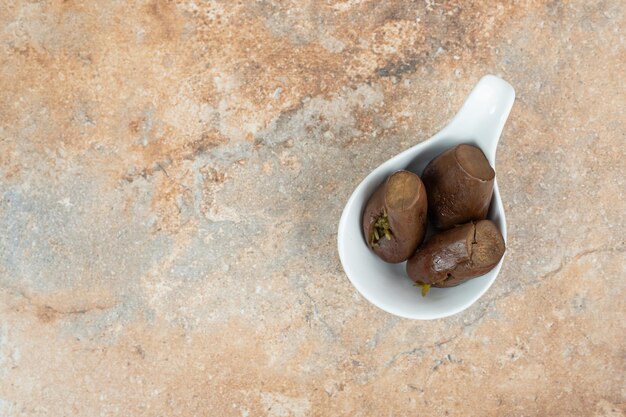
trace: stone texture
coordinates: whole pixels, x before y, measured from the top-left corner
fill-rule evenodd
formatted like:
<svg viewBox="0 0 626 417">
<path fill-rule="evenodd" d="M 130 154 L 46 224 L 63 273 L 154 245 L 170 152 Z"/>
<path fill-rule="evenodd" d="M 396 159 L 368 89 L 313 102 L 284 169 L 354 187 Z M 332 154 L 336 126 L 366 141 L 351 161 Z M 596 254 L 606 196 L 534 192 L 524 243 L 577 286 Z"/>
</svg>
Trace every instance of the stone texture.
<svg viewBox="0 0 626 417">
<path fill-rule="evenodd" d="M 360 0 L 160 1 L 141 2 L 60 0 L 3 2 L 0 6 L 0 416 L 364 416 L 375 415 L 622 416 L 626 415 L 625 364 L 625 130 L 626 7 L 619 1 L 425 2 Z M 378 310 L 360 296 L 345 277 L 336 254 L 336 229 L 341 210 L 352 190 L 371 169 L 398 152 L 429 137 L 447 123 L 475 82 L 488 72 L 512 82 L 519 95 L 501 140 L 496 170 L 508 217 L 508 254 L 500 276 L 485 296 L 463 314 L 432 322 L 404 321 Z"/>
</svg>

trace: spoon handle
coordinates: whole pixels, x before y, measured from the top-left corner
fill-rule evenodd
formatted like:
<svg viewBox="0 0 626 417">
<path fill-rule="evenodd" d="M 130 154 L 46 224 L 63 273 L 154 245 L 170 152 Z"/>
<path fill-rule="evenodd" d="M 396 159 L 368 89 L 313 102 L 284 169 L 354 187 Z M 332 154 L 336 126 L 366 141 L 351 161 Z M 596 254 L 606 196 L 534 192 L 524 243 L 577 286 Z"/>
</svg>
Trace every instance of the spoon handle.
<svg viewBox="0 0 626 417">
<path fill-rule="evenodd" d="M 515 97 L 515 91 L 509 83 L 493 75 L 484 75 L 470 93 L 463 105 L 446 129 L 448 134 L 469 137 L 481 148 L 491 164 L 495 165 L 496 150 L 501 133 L 513 105 Z"/>
</svg>

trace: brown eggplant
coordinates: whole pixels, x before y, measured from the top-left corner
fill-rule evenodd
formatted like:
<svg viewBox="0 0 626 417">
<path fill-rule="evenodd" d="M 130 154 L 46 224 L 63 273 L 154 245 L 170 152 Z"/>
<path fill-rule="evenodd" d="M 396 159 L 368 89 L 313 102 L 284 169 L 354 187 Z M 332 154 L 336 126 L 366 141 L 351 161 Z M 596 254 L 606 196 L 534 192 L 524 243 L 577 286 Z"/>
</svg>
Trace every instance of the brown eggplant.
<svg viewBox="0 0 626 417">
<path fill-rule="evenodd" d="M 483 275 L 495 267 L 505 253 L 505 245 L 503 237 L 495 224 L 489 220 L 482 220 L 477 222 L 471 222 L 437 234 L 431 237 L 409 260 L 406 267 L 408 276 L 416 282 L 442 288 L 456 286 L 470 279 Z"/>
<path fill-rule="evenodd" d="M 422 175 L 422 179 L 427 191 L 429 216 L 436 227 L 443 230 L 474 220 L 480 220 L 486 218 L 492 197 L 495 173 L 481 150 L 473 145 L 460 144 L 444 152 L 429 162 Z"/>
<path fill-rule="evenodd" d="M 363 233 L 369 247 L 383 260 L 390 263 L 399 263 L 408 259 L 422 242 L 426 231 L 427 221 L 427 197 L 425 188 L 419 176 L 409 171 L 401 170 L 389 176 L 384 183 L 380 185 L 370 198 L 364 209 L 362 221 Z"/>
</svg>

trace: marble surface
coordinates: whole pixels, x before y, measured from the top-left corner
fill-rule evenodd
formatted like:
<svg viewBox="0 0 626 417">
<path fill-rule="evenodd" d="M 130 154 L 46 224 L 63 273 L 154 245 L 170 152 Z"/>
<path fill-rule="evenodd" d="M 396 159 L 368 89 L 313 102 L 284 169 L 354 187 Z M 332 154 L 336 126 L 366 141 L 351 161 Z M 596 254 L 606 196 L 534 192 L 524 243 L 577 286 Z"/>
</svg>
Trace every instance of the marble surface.
<svg viewBox="0 0 626 417">
<path fill-rule="evenodd" d="M 524 1 L 514 2 L 329 0 L 159 1 L 4 1 L 0 12 L 0 416 L 471 416 L 626 416 L 625 197 L 625 4 L 620 1 Z M 501 141 L 496 168 L 509 226 L 508 253 L 500 276 L 483 298 L 460 315 L 432 322 L 405 321 L 378 310 L 357 293 L 343 273 L 336 250 L 336 229 L 343 205 L 359 181 L 380 162 L 435 133 L 448 122 L 478 79 L 487 72 L 506 78 L 517 90 L 517 99 Z"/>
</svg>

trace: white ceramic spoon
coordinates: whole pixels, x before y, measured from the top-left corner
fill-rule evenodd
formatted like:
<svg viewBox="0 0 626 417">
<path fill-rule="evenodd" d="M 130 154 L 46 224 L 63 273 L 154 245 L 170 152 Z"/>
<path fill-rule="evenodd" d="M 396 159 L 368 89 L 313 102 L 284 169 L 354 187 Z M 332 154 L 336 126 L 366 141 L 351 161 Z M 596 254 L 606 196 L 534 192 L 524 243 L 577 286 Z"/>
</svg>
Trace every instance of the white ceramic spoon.
<svg viewBox="0 0 626 417">
<path fill-rule="evenodd" d="M 405 272 L 405 264 L 388 264 L 378 258 L 366 245 L 361 228 L 361 219 L 364 206 L 375 189 L 392 173 L 401 169 L 407 169 L 420 175 L 428 162 L 442 152 L 458 144 L 465 143 L 473 144 L 481 148 L 494 169 L 497 144 L 515 98 L 515 91 L 509 83 L 493 75 L 486 75 L 478 83 L 469 95 L 461 109 L 446 127 L 429 139 L 405 151 L 385 162 L 368 175 L 356 188 L 343 210 L 338 229 L 338 251 L 344 269 L 351 282 L 366 299 L 383 310 L 401 317 L 423 320 L 441 318 L 455 314 L 467 308 L 483 295 L 494 281 L 500 270 L 503 260 L 489 273 L 452 288 L 431 288 L 426 297 L 421 297 L 421 287 L 415 287 Z M 498 188 L 496 175 L 493 196 L 488 216 L 499 228 L 506 242 L 507 236 L 505 216 Z"/>
</svg>

